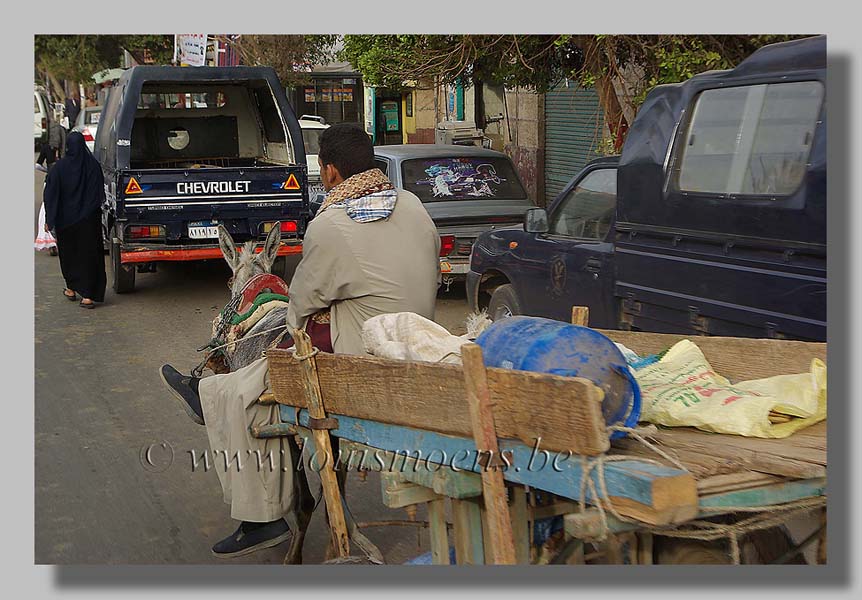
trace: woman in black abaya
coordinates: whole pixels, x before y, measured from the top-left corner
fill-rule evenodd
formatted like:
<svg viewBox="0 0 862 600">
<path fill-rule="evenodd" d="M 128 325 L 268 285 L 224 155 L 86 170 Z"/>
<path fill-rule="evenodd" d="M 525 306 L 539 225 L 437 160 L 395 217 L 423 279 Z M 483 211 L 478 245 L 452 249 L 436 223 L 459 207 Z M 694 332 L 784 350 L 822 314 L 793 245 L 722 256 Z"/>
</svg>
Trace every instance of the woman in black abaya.
<svg viewBox="0 0 862 600">
<path fill-rule="evenodd" d="M 87 148 L 83 136 L 78 132 L 73 132 L 68 135 L 65 154 L 48 173 L 44 193 L 44 204 L 46 212 L 46 230 L 55 232 L 61 268 L 66 284 L 63 294 L 71 301 L 75 301 L 78 293 L 82 298 L 80 305 L 85 308 L 95 308 L 94 302 L 103 302 L 107 282 L 104 261 L 101 221 L 101 209 L 104 197 L 103 175 L 99 164 Z"/>
</svg>

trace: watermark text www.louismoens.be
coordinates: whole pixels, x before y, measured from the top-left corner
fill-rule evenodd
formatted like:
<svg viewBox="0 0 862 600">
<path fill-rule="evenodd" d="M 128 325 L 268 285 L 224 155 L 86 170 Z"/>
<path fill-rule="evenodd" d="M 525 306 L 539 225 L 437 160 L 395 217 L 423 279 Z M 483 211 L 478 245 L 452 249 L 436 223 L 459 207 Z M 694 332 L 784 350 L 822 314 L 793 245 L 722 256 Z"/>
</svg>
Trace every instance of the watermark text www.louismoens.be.
<svg viewBox="0 0 862 600">
<path fill-rule="evenodd" d="M 400 449 L 393 451 L 370 449 L 338 451 L 335 457 L 312 449 L 310 444 L 304 444 L 298 455 L 292 455 L 286 446 L 266 451 L 256 450 L 235 451 L 220 449 L 191 449 L 176 451 L 168 441 L 157 441 L 143 446 L 140 452 L 140 463 L 146 471 L 159 473 L 176 466 L 195 472 L 207 472 L 214 469 L 225 471 L 251 469 L 262 471 L 310 470 L 318 472 L 326 468 L 381 472 L 427 471 L 433 473 L 445 468 L 455 471 L 479 472 L 485 469 L 497 468 L 504 472 L 511 469 L 515 471 L 539 471 L 549 468 L 557 472 L 563 471 L 575 455 L 569 451 L 552 453 L 540 448 L 541 438 L 537 438 L 529 452 L 516 457 L 514 451 L 497 452 L 462 449 L 448 453 L 440 448 L 428 451 Z"/>
</svg>

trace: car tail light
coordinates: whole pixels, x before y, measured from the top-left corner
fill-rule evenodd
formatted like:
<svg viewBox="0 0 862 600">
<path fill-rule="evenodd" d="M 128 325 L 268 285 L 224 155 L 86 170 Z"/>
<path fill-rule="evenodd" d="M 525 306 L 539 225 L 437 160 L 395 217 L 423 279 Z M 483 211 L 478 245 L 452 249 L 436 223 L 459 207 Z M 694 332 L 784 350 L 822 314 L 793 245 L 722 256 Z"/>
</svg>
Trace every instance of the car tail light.
<svg viewBox="0 0 862 600">
<path fill-rule="evenodd" d="M 41 120 L 41 125 L 42 129 L 47 129 L 48 123 L 47 124 L 47 119 L 43 117 Z"/>
<path fill-rule="evenodd" d="M 446 257 L 451 253 L 455 246 L 455 236 L 451 235 L 444 235 L 440 238 L 441 240 L 440 251 L 439 255 L 442 257 Z"/>
<path fill-rule="evenodd" d="M 164 233 L 165 229 L 164 226 L 156 225 L 135 225 L 127 227 L 128 236 L 132 239 L 153 238 L 164 237 Z"/>
<path fill-rule="evenodd" d="M 82 134 L 84 138 L 85 142 L 93 142 L 94 138 L 88 128 L 84 128 L 82 131 Z"/>
<path fill-rule="evenodd" d="M 298 225 L 296 221 L 280 221 L 280 231 L 283 233 L 296 233 L 298 230 Z M 268 234 L 271 230 L 275 224 L 275 222 L 266 222 L 261 224 L 262 229 L 263 233 Z"/>
</svg>

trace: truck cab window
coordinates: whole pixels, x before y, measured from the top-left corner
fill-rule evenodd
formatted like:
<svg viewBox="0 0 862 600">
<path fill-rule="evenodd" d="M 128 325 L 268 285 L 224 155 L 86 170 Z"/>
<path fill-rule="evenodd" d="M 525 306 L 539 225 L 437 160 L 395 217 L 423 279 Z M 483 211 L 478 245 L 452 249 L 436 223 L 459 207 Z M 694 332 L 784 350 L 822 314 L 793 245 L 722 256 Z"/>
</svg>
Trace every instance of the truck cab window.
<svg viewBox="0 0 862 600">
<path fill-rule="evenodd" d="M 678 153 L 676 184 L 681 191 L 705 193 L 747 195 L 789 195 L 795 191 L 803 179 L 823 98 L 823 86 L 815 81 L 755 85 L 703 91 L 697 97 L 690 121 Z"/>
<path fill-rule="evenodd" d="M 608 168 L 595 170 L 586 175 L 560 203 L 550 218 L 550 233 L 554 235 L 601 240 L 605 239 L 613 218 L 616 202 L 616 169 Z"/>
</svg>

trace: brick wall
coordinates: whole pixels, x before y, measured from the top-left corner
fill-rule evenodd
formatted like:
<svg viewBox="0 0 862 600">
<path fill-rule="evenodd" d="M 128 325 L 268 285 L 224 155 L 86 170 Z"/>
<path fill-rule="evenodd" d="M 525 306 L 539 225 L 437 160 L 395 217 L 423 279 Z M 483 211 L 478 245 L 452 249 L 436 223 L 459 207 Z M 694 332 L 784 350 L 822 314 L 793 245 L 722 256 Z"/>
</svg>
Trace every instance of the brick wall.
<svg viewBox="0 0 862 600">
<path fill-rule="evenodd" d="M 431 144 L 435 143 L 435 129 L 431 128 L 417 128 L 415 133 L 407 133 L 407 144 Z"/>
</svg>

